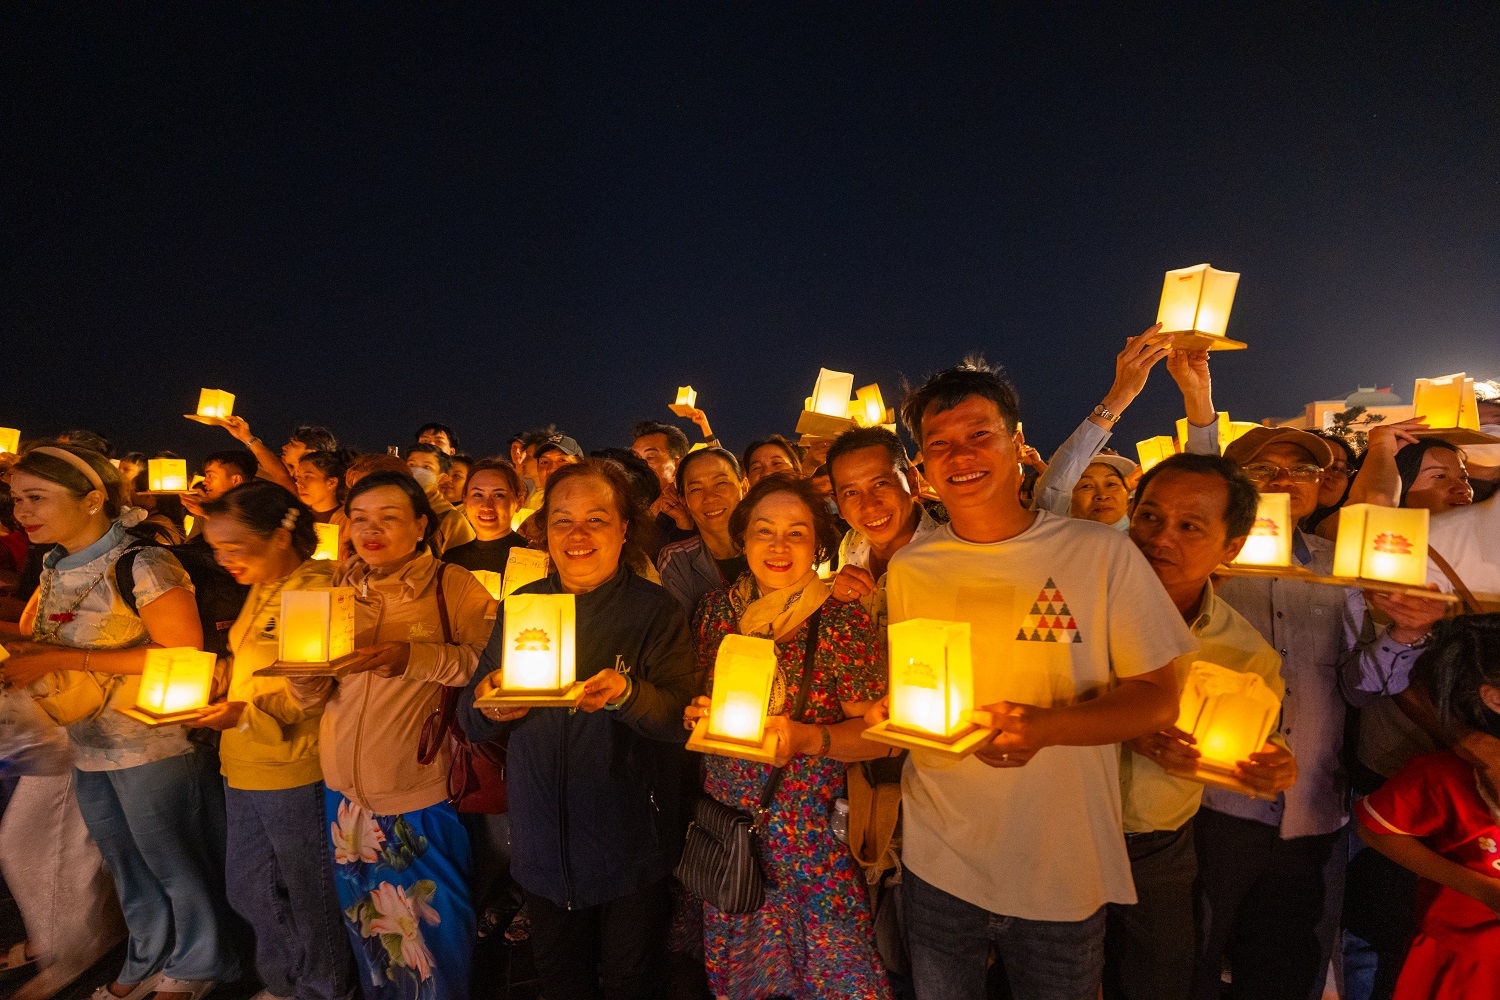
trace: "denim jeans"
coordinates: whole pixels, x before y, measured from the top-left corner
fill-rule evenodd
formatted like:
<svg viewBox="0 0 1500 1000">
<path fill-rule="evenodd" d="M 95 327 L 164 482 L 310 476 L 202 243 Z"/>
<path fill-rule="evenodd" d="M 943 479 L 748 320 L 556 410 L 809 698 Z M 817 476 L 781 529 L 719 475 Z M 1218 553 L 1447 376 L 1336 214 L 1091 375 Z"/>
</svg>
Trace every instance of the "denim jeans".
<svg viewBox="0 0 1500 1000">
<path fill-rule="evenodd" d="M 354 990 L 353 960 L 344 930 L 326 846 L 327 826 L 324 815 L 324 785 L 319 782 L 283 790 L 245 790 L 225 788 L 229 824 L 226 872 L 230 905 L 254 928 L 257 976 L 274 996 L 304 1000 L 338 1000 Z"/>
<path fill-rule="evenodd" d="M 1105 907 L 1079 922 L 1038 921 L 992 913 L 926 883 L 908 868 L 903 875 L 902 899 L 916 993 L 919 1000 L 985 1000 L 987 969 L 991 946 L 996 950 L 1005 968 L 1014 1000 L 1096 1000 L 1100 988 L 1104 959 Z"/>
<path fill-rule="evenodd" d="M 136 983 L 159 971 L 174 979 L 229 982 L 240 978 L 240 964 L 226 930 L 233 917 L 223 905 L 224 803 L 214 754 L 197 748 L 190 753 L 115 771 L 75 771 L 77 800 L 86 825 L 112 875 L 129 933 L 128 953 L 118 977 L 121 983 Z"/>
</svg>

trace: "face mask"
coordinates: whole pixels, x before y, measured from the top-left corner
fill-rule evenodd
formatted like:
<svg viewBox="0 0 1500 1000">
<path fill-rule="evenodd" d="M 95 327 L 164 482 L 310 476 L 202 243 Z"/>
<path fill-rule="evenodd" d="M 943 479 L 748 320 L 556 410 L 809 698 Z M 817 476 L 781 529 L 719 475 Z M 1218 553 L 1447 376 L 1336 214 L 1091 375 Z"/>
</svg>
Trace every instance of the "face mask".
<svg viewBox="0 0 1500 1000">
<path fill-rule="evenodd" d="M 415 480 L 423 487 L 424 491 L 432 489 L 437 483 L 437 475 L 430 470 L 424 467 L 411 468 L 410 473 Z"/>
</svg>

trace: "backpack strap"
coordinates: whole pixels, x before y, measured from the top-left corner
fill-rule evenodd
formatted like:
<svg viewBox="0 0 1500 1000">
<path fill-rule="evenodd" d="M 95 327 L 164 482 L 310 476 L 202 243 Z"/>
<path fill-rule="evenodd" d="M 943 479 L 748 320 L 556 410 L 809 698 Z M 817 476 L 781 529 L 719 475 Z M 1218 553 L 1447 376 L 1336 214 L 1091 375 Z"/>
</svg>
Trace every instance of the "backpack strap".
<svg viewBox="0 0 1500 1000">
<path fill-rule="evenodd" d="M 1474 614 L 1480 614 L 1484 612 L 1484 607 L 1468 587 L 1448 560 L 1439 552 L 1429 545 L 1428 554 L 1433 561 L 1450 581 L 1467 607 L 1467 613 Z"/>
<path fill-rule="evenodd" d="M 141 540 L 132 544 L 121 553 L 113 567 L 115 589 L 123 602 L 134 614 L 138 615 L 137 597 L 135 593 L 135 581 L 133 570 L 137 555 L 142 549 L 155 546 L 150 542 Z"/>
</svg>

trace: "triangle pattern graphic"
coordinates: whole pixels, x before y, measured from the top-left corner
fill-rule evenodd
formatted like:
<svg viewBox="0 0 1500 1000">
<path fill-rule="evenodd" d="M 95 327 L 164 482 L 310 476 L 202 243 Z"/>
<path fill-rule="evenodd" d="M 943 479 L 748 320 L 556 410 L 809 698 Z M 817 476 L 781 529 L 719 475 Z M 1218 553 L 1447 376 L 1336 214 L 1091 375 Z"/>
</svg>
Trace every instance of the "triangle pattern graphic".
<svg viewBox="0 0 1500 1000">
<path fill-rule="evenodd" d="M 1054 580 L 1049 577 L 1022 623 L 1015 638 L 1019 641 L 1067 643 L 1079 643 L 1083 641 L 1074 617 Z"/>
</svg>

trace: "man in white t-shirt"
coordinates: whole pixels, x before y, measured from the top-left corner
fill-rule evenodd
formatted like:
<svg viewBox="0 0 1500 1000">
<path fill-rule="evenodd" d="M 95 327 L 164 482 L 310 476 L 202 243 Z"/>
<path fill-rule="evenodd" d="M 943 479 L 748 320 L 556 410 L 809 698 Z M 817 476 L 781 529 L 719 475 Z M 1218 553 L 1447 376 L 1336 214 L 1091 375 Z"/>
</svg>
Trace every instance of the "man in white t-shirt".
<svg viewBox="0 0 1500 1000">
<path fill-rule="evenodd" d="M 991 947 L 998 951 L 1017 1000 L 1095 1000 L 1101 982 L 1106 903 L 1135 901 L 1121 818 L 1118 743 L 1165 729 L 1178 717 L 1178 690 L 1172 660 L 1195 651 L 1197 643 L 1145 559 L 1125 535 L 1106 526 L 1026 509 L 1020 504 L 1016 391 L 1001 374 L 978 363 L 945 370 L 908 396 L 902 415 L 921 447 L 926 475 L 953 520 L 905 546 L 891 560 L 887 585 L 891 622 L 923 617 L 971 622 L 976 704 L 984 707 L 995 738 L 974 755 L 959 761 L 914 750 L 904 774 L 903 908 L 919 1000 L 983 997 Z M 884 702 L 872 709 L 870 722 L 885 718 Z"/>
</svg>

